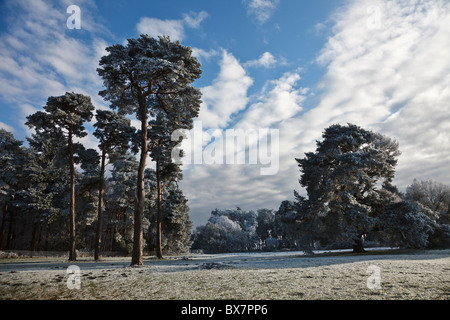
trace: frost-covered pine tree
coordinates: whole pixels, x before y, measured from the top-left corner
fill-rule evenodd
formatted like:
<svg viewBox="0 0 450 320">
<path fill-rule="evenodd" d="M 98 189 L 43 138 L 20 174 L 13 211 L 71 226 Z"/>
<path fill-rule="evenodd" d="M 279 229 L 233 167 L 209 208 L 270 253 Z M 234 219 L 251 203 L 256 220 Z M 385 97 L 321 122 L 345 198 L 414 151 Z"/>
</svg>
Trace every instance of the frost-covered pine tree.
<svg viewBox="0 0 450 320">
<path fill-rule="evenodd" d="M 99 260 L 100 256 L 101 244 L 102 220 L 103 200 L 105 179 L 104 179 L 107 162 L 107 156 L 112 163 L 119 155 L 123 154 L 128 150 L 130 141 L 135 131 L 130 125 L 130 120 L 117 112 L 106 110 L 96 110 L 96 122 L 94 126 L 96 129 L 93 134 L 99 141 L 99 149 L 101 150 L 99 178 L 99 193 L 97 211 L 97 226 L 95 243 L 94 256 L 95 260 Z"/>
<path fill-rule="evenodd" d="M 172 134 L 175 130 L 182 129 L 191 129 L 194 117 L 198 116 L 200 101 L 200 93 L 197 89 L 186 90 L 187 96 L 180 95 L 171 101 L 166 101 L 166 104 L 170 104 L 170 112 L 165 111 L 162 107 L 155 119 L 150 121 L 148 134 L 149 140 L 150 157 L 156 164 L 156 188 L 157 192 L 156 203 L 156 256 L 162 259 L 162 218 L 163 220 L 162 208 L 168 199 L 163 197 L 163 192 L 164 188 L 179 189 L 179 182 L 182 178 L 180 163 L 173 161 L 172 156 L 174 149 L 181 141 L 172 141 Z"/>
<path fill-rule="evenodd" d="M 132 241 L 133 237 L 133 216 L 136 200 L 136 184 L 137 170 L 139 164 L 135 156 L 128 152 L 124 154 L 118 155 L 112 164 L 110 176 L 106 180 L 104 198 L 104 205 L 105 209 L 102 219 L 102 241 L 101 239 L 102 250 L 111 251 L 117 250 L 127 254 L 131 252 Z"/>
<path fill-rule="evenodd" d="M 30 160 L 27 165 L 26 176 L 29 185 L 27 189 L 30 195 L 28 205 L 33 214 L 33 237 L 31 247 L 32 252 L 40 245 L 36 240 L 41 238 L 44 243 L 42 248 L 45 250 L 61 249 L 60 244 L 69 242 L 68 235 L 60 230 L 68 230 L 64 227 L 67 223 L 67 219 L 63 219 L 64 214 L 69 212 L 69 189 L 67 186 L 69 182 L 69 178 L 66 173 L 68 170 L 68 163 L 64 145 L 60 143 L 64 138 L 63 133 L 40 131 L 27 138 L 29 146 Z"/>
<path fill-rule="evenodd" d="M 183 194 L 182 190 L 172 184 L 164 188 L 162 195 L 163 200 L 160 207 L 161 221 L 161 243 L 160 241 L 161 249 L 171 252 L 185 253 L 189 250 L 191 243 L 191 233 L 192 223 L 189 216 L 189 209 L 186 198 Z M 149 201 L 150 212 L 149 245 L 152 250 L 157 248 L 157 226 L 158 228 L 156 213 L 157 209 L 156 202 L 156 198 L 155 201 Z M 153 178 L 156 175 L 154 171 Z M 153 184 L 156 188 L 156 183 Z"/>
<path fill-rule="evenodd" d="M 97 71 L 104 81 L 105 90 L 98 93 L 111 103 L 111 107 L 124 114 L 133 114 L 142 123 L 137 141 L 140 153 L 139 167 L 137 177 L 137 202 L 134 221 L 134 237 L 132 258 L 131 265 L 143 265 L 143 216 L 145 205 L 144 173 L 148 154 L 148 133 L 147 128 L 151 117 L 163 111 L 167 114 L 177 111 L 177 105 L 171 102 L 180 95 L 189 99 L 189 92 L 193 91 L 191 85 L 201 74 L 200 64 L 196 58 L 192 56 L 191 48 L 182 45 L 178 42 L 173 42 L 167 37 L 153 38 L 147 35 L 142 35 L 136 39 L 128 39 L 127 45 L 116 44 L 105 49 L 109 53 L 100 59 L 100 67 Z"/>
<path fill-rule="evenodd" d="M 371 231 L 377 221 L 375 215 L 374 204 L 381 196 L 380 190 L 389 188 L 394 177 L 397 158 L 400 154 L 397 142 L 387 137 L 351 124 L 344 126 L 339 124 L 328 127 L 322 135 L 323 140 L 317 142 L 316 152 L 305 153 L 305 158 L 296 159 L 302 173 L 300 183 L 306 190 L 308 194 L 308 199 L 316 214 L 323 217 L 324 228 L 330 241 L 345 240 L 354 242 L 354 252 L 363 252 L 363 237 Z"/>
<path fill-rule="evenodd" d="M 55 134 L 63 138 L 60 142 L 65 146 L 65 154 L 67 158 L 69 168 L 70 186 L 70 203 L 69 207 L 70 223 L 70 237 L 69 260 L 76 260 L 75 241 L 75 148 L 74 137 L 82 138 L 87 135 L 84 125 L 84 122 L 90 121 L 93 115 L 94 106 L 92 105 L 90 97 L 80 94 L 66 92 L 66 94 L 58 97 L 49 97 L 47 103 L 44 107 L 44 111 L 39 111 L 27 117 L 26 125 L 35 129 L 37 135 L 46 135 L 50 137 Z"/>
</svg>

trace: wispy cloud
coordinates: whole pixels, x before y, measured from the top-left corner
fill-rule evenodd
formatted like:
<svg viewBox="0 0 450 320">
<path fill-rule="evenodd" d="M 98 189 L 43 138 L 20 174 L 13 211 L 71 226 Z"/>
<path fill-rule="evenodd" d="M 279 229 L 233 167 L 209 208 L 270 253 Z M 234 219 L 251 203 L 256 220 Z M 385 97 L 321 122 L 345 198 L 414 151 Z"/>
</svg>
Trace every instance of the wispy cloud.
<svg viewBox="0 0 450 320">
<path fill-rule="evenodd" d="M 48 97 L 60 95 L 67 91 L 73 91 L 91 96 L 94 104 L 98 107 L 105 107 L 104 101 L 97 95 L 103 84 L 96 72 L 99 59 L 105 52 L 106 42 L 101 36 L 106 34 L 105 28 L 101 26 L 92 18 L 91 14 L 95 9 L 95 4 L 89 1 L 80 1 L 82 22 L 80 30 L 69 30 L 66 25 L 66 21 L 69 15 L 65 12 L 68 6 L 63 3 L 50 3 L 46 1 L 31 1 L 7 1 L 5 7 L 8 11 L 8 29 L 1 32 L 0 37 L 0 54 L 2 58 L 0 62 L 0 94 L 2 99 L 17 108 L 11 112 L 16 112 L 18 125 L 24 127 L 25 117 L 41 108 L 46 102 Z M 79 35 L 89 35 L 84 37 Z"/>
<path fill-rule="evenodd" d="M 263 24 L 268 21 L 277 7 L 279 0 L 243 0 L 243 2 L 246 6 L 247 10 L 247 14 L 252 16 L 256 19 L 259 24 Z"/>
<path fill-rule="evenodd" d="M 197 29 L 201 26 L 200 25 L 205 19 L 209 17 L 209 14 L 205 11 L 201 11 L 197 13 L 193 12 L 188 13 L 190 14 L 183 14 L 183 20 L 186 26 L 190 27 L 191 28 Z"/>
<path fill-rule="evenodd" d="M 302 109 L 302 103 L 305 99 L 308 89 L 300 87 L 298 84 L 301 78 L 299 74 L 294 72 L 287 72 L 278 79 L 268 81 L 261 92 L 254 97 L 255 102 L 249 106 L 242 118 L 236 126 L 244 128 L 264 127 L 268 127 L 280 126 L 280 123 L 293 117 L 299 113 Z"/>
<path fill-rule="evenodd" d="M 164 19 L 166 20 L 150 17 L 142 17 L 136 26 L 136 28 L 140 34 L 147 34 L 154 37 L 162 35 L 167 35 L 173 40 L 183 40 L 185 37 L 185 27 L 196 29 L 200 28 L 200 24 L 210 15 L 205 11 L 201 11 L 198 13 L 192 12 L 184 14 L 182 19 Z"/>
</svg>

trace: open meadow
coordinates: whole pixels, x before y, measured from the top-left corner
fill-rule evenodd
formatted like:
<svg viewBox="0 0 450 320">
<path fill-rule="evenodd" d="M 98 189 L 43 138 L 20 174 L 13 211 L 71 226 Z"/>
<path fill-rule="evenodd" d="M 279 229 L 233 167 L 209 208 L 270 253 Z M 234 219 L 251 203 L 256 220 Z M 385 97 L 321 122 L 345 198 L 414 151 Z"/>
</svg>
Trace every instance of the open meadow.
<svg viewBox="0 0 450 320">
<path fill-rule="evenodd" d="M 65 258 L 12 258 L 0 260 L 0 299 L 79 299 L 83 300 L 110 299 L 193 300 L 200 299 L 207 300 L 226 299 L 253 300 L 280 299 L 284 300 L 315 299 L 335 300 L 340 299 L 396 299 L 445 300 L 450 299 L 450 250 L 433 250 L 409 251 L 392 250 L 388 251 L 373 251 L 357 255 L 346 252 L 317 254 L 312 256 L 306 256 L 299 252 L 255 253 L 240 254 L 194 255 L 179 256 L 158 260 L 152 257 L 146 257 L 144 267 L 130 267 L 130 258 L 118 257 L 106 257 L 97 263 L 91 258 L 81 258 L 73 264 Z"/>
</svg>

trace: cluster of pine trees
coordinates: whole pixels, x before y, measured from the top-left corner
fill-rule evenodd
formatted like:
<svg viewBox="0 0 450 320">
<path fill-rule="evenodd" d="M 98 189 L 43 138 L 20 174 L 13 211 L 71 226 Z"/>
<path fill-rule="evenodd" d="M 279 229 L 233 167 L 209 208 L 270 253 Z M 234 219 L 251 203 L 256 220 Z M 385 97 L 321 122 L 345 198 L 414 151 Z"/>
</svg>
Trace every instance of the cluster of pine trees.
<svg viewBox="0 0 450 320">
<path fill-rule="evenodd" d="M 67 251 L 71 242 L 70 227 L 71 181 L 67 147 L 63 138 L 57 140 L 55 135 L 45 138 L 39 132 L 28 138 L 28 146 L 24 146 L 23 142 L 15 139 L 12 133 L 0 128 L 0 200 L 2 204 L 2 211 L 0 223 L 0 249 L 9 250 L 53 251 Z M 84 149 L 82 144 L 74 143 L 74 173 L 75 223 L 76 250 L 91 250 L 98 254 L 105 251 L 118 251 L 124 254 L 131 253 L 133 241 L 133 216 L 135 209 L 137 171 L 139 164 L 136 158 L 126 147 L 121 150 L 101 146 L 104 142 L 100 143 L 101 154 L 92 149 Z M 192 224 L 189 218 L 189 207 L 181 189 L 177 185 L 177 180 L 165 176 L 161 181 L 164 186 L 161 191 L 162 231 L 162 250 L 170 252 L 186 252 L 190 246 L 190 235 Z M 156 246 L 157 178 L 155 169 L 145 168 L 145 188 L 146 194 L 143 225 L 144 239 L 144 249 L 155 252 Z M 122 129 L 130 130 L 129 121 L 110 110 L 97 110 L 97 116 L 100 120 L 95 125 L 99 128 L 106 119 L 110 120 L 108 128 L 115 130 L 118 135 Z M 109 169 L 105 176 L 105 169 L 107 164 L 105 153 L 108 155 Z"/>
<path fill-rule="evenodd" d="M 207 224 L 196 229 L 193 236 L 193 248 L 202 249 L 210 253 L 295 248 L 310 252 L 314 249 L 323 248 L 352 248 L 356 252 L 364 251 L 364 243 L 368 241 L 379 245 L 415 248 L 450 247 L 450 187 L 439 182 L 414 180 L 403 194 L 392 183 L 399 154 L 398 142 L 387 137 L 351 124 L 347 125 L 333 125 L 323 131 L 323 141 L 317 141 L 317 151 L 306 153 L 304 158 L 296 159 L 301 172 L 300 185 L 306 189 L 307 195 L 303 196 L 296 192 L 294 201 L 283 201 L 277 211 L 261 209 L 256 212 L 238 209 L 234 210 L 214 210 Z"/>
<path fill-rule="evenodd" d="M 163 250 L 184 251 L 189 247 L 191 225 L 187 200 L 177 185 L 182 177 L 180 166 L 172 161 L 172 150 L 181 141 L 172 141 L 171 134 L 175 129 L 191 129 L 200 107 L 200 91 L 190 85 L 201 76 L 200 64 L 192 54 L 191 48 L 172 41 L 167 37 L 153 38 L 142 34 L 138 39 L 128 39 L 127 45 L 116 44 L 106 48 L 107 54 L 101 58 L 97 71 L 106 88 L 98 93 L 109 103 L 112 110 L 96 110 L 93 135 L 99 140 L 98 150 L 86 149 L 80 140 L 88 134 L 84 126 L 95 116 L 91 98 L 82 94 L 68 92 L 63 96 L 49 97 L 43 111 L 28 116 L 26 125 L 35 130 L 26 146 L 2 129 L 0 144 L 0 195 L 3 206 L 0 234 L 0 249 L 27 248 L 34 250 L 69 250 L 69 260 L 76 260 L 76 249 L 94 249 L 97 260 L 102 250 L 121 250 L 132 253 L 132 265 L 143 265 L 143 249 L 154 250 L 160 259 Z M 156 165 L 155 171 L 147 168 L 148 156 Z M 140 128 L 130 127 L 130 118 L 140 122 Z M 111 174 L 106 176 L 106 165 L 112 164 Z"/>
</svg>

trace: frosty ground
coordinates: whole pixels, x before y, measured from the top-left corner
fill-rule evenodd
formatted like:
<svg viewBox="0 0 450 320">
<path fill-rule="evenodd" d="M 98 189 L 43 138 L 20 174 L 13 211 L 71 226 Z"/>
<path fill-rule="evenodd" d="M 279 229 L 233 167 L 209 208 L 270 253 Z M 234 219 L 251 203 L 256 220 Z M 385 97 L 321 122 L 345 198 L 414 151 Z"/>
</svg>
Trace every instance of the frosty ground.
<svg viewBox="0 0 450 320">
<path fill-rule="evenodd" d="M 312 256 L 306 256 L 299 252 L 260 253 L 176 256 L 160 260 L 150 257 L 144 259 L 145 267 L 130 267 L 130 258 L 103 258 L 99 263 L 90 258 L 80 259 L 74 263 L 67 262 L 67 258 L 13 258 L 0 260 L 0 299 L 181 299 L 185 300 L 206 299 L 240 299 L 244 300 L 263 299 L 334 299 L 450 299 L 450 250 L 390 251 L 372 251 L 365 254 L 356 255 L 346 252 L 316 254 Z M 67 268 L 75 263 L 80 269 L 80 289 L 69 289 Z M 374 275 L 373 266 L 378 267 L 381 288 L 369 288 L 368 283 Z"/>
</svg>

